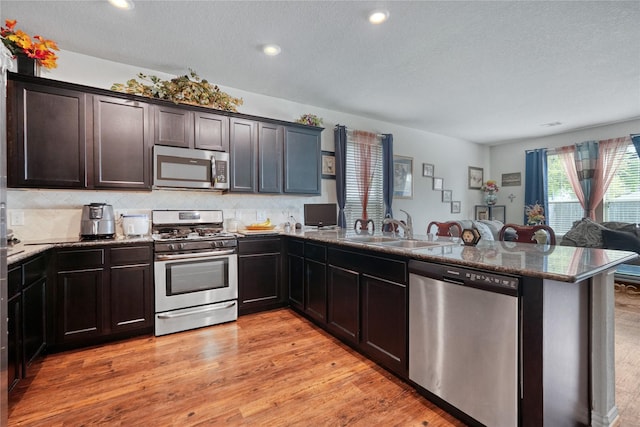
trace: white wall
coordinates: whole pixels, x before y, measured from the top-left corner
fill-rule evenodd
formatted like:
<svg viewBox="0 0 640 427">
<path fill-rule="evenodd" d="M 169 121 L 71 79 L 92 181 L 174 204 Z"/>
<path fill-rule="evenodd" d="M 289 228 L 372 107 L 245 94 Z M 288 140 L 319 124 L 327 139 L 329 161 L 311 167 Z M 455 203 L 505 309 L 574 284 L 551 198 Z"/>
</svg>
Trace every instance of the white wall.
<svg viewBox="0 0 640 427">
<path fill-rule="evenodd" d="M 484 167 L 486 179 L 489 175 L 489 147 L 445 136 L 417 130 L 363 117 L 325 109 L 228 87 L 220 87 L 234 97 L 243 97 L 244 103 L 238 110 L 243 113 L 289 121 L 293 121 L 304 113 L 313 113 L 323 118 L 325 130 L 322 134 L 322 150 L 334 151 L 333 127 L 341 123 L 349 128 L 394 134 L 394 154 L 413 157 L 414 165 L 414 194 L 412 199 L 395 200 L 393 205 L 397 217 L 403 217 L 396 209 L 404 209 L 412 214 L 417 233 L 423 233 L 428 221 L 467 218 L 473 216 L 473 206 L 483 200 L 480 190 L 467 190 L 467 166 Z M 71 237 L 76 233 L 75 220 L 82 205 L 94 201 L 106 201 L 113 204 L 116 210 L 140 210 L 174 208 L 197 208 L 224 209 L 227 216 L 242 212 L 245 221 L 251 221 L 256 209 L 266 210 L 279 221 L 286 218 L 280 212 L 289 211 L 300 217 L 303 203 L 330 202 L 335 201 L 335 180 L 322 180 L 322 196 L 317 197 L 265 196 L 261 195 L 241 196 L 230 194 L 214 197 L 195 192 L 170 192 L 154 191 L 150 193 L 129 192 L 125 195 L 115 192 L 69 191 L 42 190 L 38 191 L 8 190 L 9 210 L 26 210 L 25 226 L 12 226 L 18 235 L 40 228 L 38 236 L 57 232 L 56 237 L 62 237 L 61 231 L 42 226 L 42 209 L 68 213 L 61 222 L 71 228 L 63 233 Z M 131 65 L 118 63 L 62 50 L 59 55 L 58 68 L 50 71 L 44 69 L 42 77 L 107 89 L 114 83 L 123 83 L 132 78 L 136 78 L 138 73 L 152 74 L 167 79 L 175 76 Z M 441 192 L 432 190 L 432 180 L 421 176 L 424 162 L 435 164 L 435 176 L 444 178 L 444 188 L 452 190 L 454 200 L 461 201 L 462 209 L 461 214 L 450 214 L 450 204 L 441 203 Z M 199 75 L 215 83 L 215 70 L 198 70 Z"/>
<path fill-rule="evenodd" d="M 498 180 L 500 186 L 501 177 L 503 173 L 521 172 L 522 186 L 501 187 L 498 193 L 498 204 L 503 204 L 507 206 L 507 222 L 522 223 L 523 219 L 524 209 L 525 151 L 538 148 L 553 148 L 570 145 L 589 140 L 601 140 L 626 136 L 632 133 L 640 133 L 640 119 L 608 125 L 588 128 L 576 131 L 563 133 L 545 137 L 516 141 L 509 141 L 499 145 L 492 146 L 490 150 L 490 162 L 493 174 L 493 178 Z M 512 203 L 508 197 L 511 193 L 515 196 Z"/>
</svg>

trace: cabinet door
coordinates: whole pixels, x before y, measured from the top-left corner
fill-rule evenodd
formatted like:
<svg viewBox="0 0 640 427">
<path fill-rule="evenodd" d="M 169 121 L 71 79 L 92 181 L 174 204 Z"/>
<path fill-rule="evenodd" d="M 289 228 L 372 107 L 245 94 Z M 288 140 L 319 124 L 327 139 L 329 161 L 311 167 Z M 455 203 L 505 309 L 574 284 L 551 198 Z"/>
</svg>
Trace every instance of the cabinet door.
<svg viewBox="0 0 640 427">
<path fill-rule="evenodd" d="M 284 149 L 284 193 L 291 193 L 314 194 L 319 195 L 321 192 L 321 144 L 320 131 L 312 129 L 294 128 L 292 127 L 285 130 Z"/>
<path fill-rule="evenodd" d="M 328 312 L 327 317 L 328 329 L 335 334 L 342 337 L 355 344 L 359 342 L 360 318 L 360 294 L 359 273 L 357 272 L 334 266 L 328 265 Z"/>
<path fill-rule="evenodd" d="M 362 340 L 361 344 L 364 350 L 373 359 L 400 374 L 406 375 L 407 369 L 407 308 L 407 294 L 405 285 L 376 278 L 366 275 L 362 275 L 362 308 L 363 312 L 362 331 Z"/>
<path fill-rule="evenodd" d="M 305 284 L 306 312 L 312 317 L 324 323 L 326 321 L 327 301 L 326 266 L 324 263 L 319 262 L 305 258 Z"/>
<path fill-rule="evenodd" d="M 193 111 L 195 134 L 195 148 L 199 149 L 229 152 L 229 117 L 198 111 Z"/>
<path fill-rule="evenodd" d="M 283 177 L 282 172 L 283 155 L 284 127 L 265 123 L 259 123 L 258 153 L 258 191 L 265 193 L 281 193 Z"/>
<path fill-rule="evenodd" d="M 230 118 L 230 144 L 229 148 L 230 158 L 230 191 L 235 192 L 255 192 L 256 188 L 255 178 L 256 162 L 255 155 L 257 143 L 257 135 L 256 122 L 242 119 Z"/>
<path fill-rule="evenodd" d="M 103 314 L 104 291 L 103 286 L 103 269 L 92 269 L 88 270 L 63 272 L 58 273 L 56 297 L 57 303 L 57 318 L 58 330 L 57 337 L 59 343 L 65 343 L 98 337 L 102 334 L 104 329 Z"/>
<path fill-rule="evenodd" d="M 193 133 L 192 122 L 193 124 L 192 114 L 189 110 L 165 106 L 153 105 L 154 127 L 154 144 L 188 148 L 192 146 L 192 137 Z"/>
<path fill-rule="evenodd" d="M 101 96 L 94 96 L 94 187 L 99 188 L 114 188 L 151 189 L 151 150 L 148 105 L 140 102 Z"/>
<path fill-rule="evenodd" d="M 109 303 L 110 311 L 110 332 L 115 333 L 146 328 L 152 328 L 154 323 L 153 300 L 153 290 L 150 264 L 143 264 L 139 265 L 110 267 L 110 299 Z"/>
<path fill-rule="evenodd" d="M 288 274 L 289 296 L 290 305 L 301 310 L 304 310 L 304 260 L 303 256 L 288 254 Z"/>
<path fill-rule="evenodd" d="M 16 82 L 10 86 L 10 97 L 7 104 L 9 110 L 7 143 L 8 157 L 8 183 L 10 187 L 73 188 L 84 188 L 87 184 L 86 177 L 85 146 L 87 137 L 85 116 L 87 95 L 82 92 Z"/>
<path fill-rule="evenodd" d="M 18 382 L 22 376 L 22 334 L 21 321 L 22 317 L 21 308 L 21 295 L 19 294 L 8 300 L 7 305 L 7 365 L 8 389 L 10 392 Z"/>
<path fill-rule="evenodd" d="M 46 278 L 43 278 L 28 286 L 22 291 L 23 301 L 23 364 L 25 375 L 28 367 L 35 358 L 44 350 L 46 342 L 46 282 Z"/>
<path fill-rule="evenodd" d="M 281 258 L 280 254 L 274 253 L 270 254 L 244 255 L 238 258 L 239 276 L 239 308 L 240 314 L 245 314 L 257 311 L 262 307 L 277 306 L 282 300 L 280 269 Z"/>
</svg>

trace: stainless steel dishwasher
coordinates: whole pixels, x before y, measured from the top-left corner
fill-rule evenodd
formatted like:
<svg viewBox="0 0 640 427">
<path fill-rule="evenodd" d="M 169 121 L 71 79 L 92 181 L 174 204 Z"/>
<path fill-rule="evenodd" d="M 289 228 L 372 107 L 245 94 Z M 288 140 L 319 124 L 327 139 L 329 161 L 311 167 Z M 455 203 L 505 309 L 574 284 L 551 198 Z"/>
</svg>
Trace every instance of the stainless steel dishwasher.
<svg viewBox="0 0 640 427">
<path fill-rule="evenodd" d="M 514 277 L 482 272 L 461 267 L 455 267 L 410 260 L 409 309 L 409 378 L 413 381 L 483 424 L 492 427 L 512 427 L 518 425 L 518 302 L 519 280 Z"/>
</svg>

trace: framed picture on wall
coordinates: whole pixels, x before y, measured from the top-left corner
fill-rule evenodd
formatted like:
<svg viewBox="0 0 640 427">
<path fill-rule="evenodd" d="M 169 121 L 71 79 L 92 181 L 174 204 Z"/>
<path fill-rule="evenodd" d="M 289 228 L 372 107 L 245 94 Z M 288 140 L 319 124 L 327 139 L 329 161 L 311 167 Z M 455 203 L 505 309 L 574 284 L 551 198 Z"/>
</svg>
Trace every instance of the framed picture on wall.
<svg viewBox="0 0 640 427">
<path fill-rule="evenodd" d="M 423 163 L 423 167 L 422 176 L 427 177 L 433 177 L 434 175 L 434 166 L 433 164 Z"/>
<path fill-rule="evenodd" d="M 451 204 L 451 213 L 460 213 L 461 211 L 461 202 L 459 201 L 452 201 Z"/>
<path fill-rule="evenodd" d="M 414 158 L 394 155 L 393 165 L 394 183 L 394 198 L 404 198 L 408 199 L 412 198 L 413 192 L 412 167 Z"/>
<path fill-rule="evenodd" d="M 452 201 L 452 190 L 443 190 L 442 193 L 442 202 L 447 203 Z"/>
<path fill-rule="evenodd" d="M 439 191 L 443 190 L 443 178 L 434 177 L 433 180 L 433 190 L 439 190 Z"/>
<path fill-rule="evenodd" d="M 468 166 L 468 189 L 481 189 L 484 180 L 483 175 L 483 168 Z"/>
<path fill-rule="evenodd" d="M 322 151 L 322 175 L 321 173 L 323 179 L 336 179 L 335 170 L 335 153 L 328 151 Z"/>
<path fill-rule="evenodd" d="M 520 171 L 515 173 L 510 173 L 502 174 L 502 186 L 520 186 L 521 184 L 521 175 Z"/>
</svg>

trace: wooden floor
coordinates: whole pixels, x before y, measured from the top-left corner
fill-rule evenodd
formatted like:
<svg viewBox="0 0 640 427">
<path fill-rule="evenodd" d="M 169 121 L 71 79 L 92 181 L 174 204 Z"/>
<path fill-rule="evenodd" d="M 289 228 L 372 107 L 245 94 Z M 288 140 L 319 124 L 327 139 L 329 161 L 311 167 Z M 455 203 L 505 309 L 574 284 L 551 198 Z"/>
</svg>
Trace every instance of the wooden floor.
<svg viewBox="0 0 640 427">
<path fill-rule="evenodd" d="M 237 322 L 161 337 L 145 337 L 100 347 L 46 356 L 34 378 L 19 383 L 9 402 L 9 425 L 54 426 L 108 425 L 145 426 L 239 425 L 270 426 L 459 426 L 463 424 L 430 403 L 406 384 L 287 309 L 240 317 Z"/>
<path fill-rule="evenodd" d="M 444 412 L 419 395 L 409 386 L 289 310 L 284 309 L 241 317 L 237 322 L 161 337 L 138 338 L 101 347 L 50 355 L 37 364 L 35 376 L 21 382 L 9 400 L 9 425 L 42 426 L 79 426 L 83 425 L 136 426 L 250 425 L 259 426 L 460 426 L 465 425 Z M 621 426 L 640 426 L 640 296 L 616 295 L 616 397 L 621 416 Z"/>
</svg>

